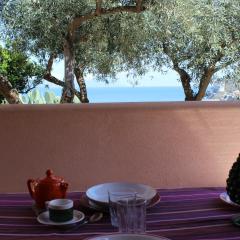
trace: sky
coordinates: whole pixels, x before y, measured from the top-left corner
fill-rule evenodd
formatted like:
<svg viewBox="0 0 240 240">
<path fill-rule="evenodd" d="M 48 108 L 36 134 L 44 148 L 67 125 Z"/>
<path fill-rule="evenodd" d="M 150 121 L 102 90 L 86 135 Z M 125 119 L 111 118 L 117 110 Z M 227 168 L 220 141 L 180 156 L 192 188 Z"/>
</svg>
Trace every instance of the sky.
<svg viewBox="0 0 240 240">
<path fill-rule="evenodd" d="M 165 74 L 161 74 L 161 73 L 150 70 L 147 74 L 141 77 L 134 78 L 132 77 L 127 77 L 127 73 L 125 72 L 121 73 L 117 75 L 117 81 L 107 84 L 106 83 L 95 80 L 93 76 L 90 74 L 85 77 L 87 87 L 93 88 L 102 87 L 133 87 L 136 80 L 138 81 L 137 87 L 172 87 L 181 86 L 181 83 L 177 80 L 178 76 L 174 71 L 170 70 Z M 54 62 L 52 73 L 52 75 L 56 77 L 61 80 L 63 80 L 64 72 L 64 65 L 63 61 L 55 63 Z M 56 87 L 56 85 L 52 84 L 54 85 L 49 84 L 49 82 L 45 82 L 45 84 L 47 84 L 51 87 Z"/>
</svg>

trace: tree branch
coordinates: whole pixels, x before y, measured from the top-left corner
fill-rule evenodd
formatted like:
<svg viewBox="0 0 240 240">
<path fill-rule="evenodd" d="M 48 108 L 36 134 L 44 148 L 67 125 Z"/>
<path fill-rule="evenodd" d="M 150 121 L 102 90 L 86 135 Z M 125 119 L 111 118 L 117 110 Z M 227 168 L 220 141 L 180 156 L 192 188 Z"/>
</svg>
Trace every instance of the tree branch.
<svg viewBox="0 0 240 240">
<path fill-rule="evenodd" d="M 87 90 L 86 85 L 83 74 L 84 68 L 80 63 L 75 69 L 75 73 L 76 79 L 80 89 L 80 101 L 83 103 L 89 103 L 89 100 L 87 94 Z"/>
<path fill-rule="evenodd" d="M 51 75 L 45 74 L 44 77 L 45 80 L 49 82 L 53 83 L 64 88 L 66 86 L 65 82 L 62 81 Z M 80 101 L 81 98 L 81 93 L 75 89 L 73 88 L 71 88 L 71 89 L 75 95 L 79 98 Z"/>
<path fill-rule="evenodd" d="M 0 94 L 7 100 L 9 104 L 20 104 L 22 103 L 19 97 L 19 94 L 17 90 L 13 88 L 11 83 L 8 81 L 7 77 L 0 75 Z"/>
<path fill-rule="evenodd" d="M 101 15 L 102 1 L 103 0 L 96 0 L 96 15 L 99 16 Z"/>
<path fill-rule="evenodd" d="M 56 55 L 54 54 L 50 54 L 47 65 L 46 66 L 46 70 L 44 75 L 43 78 L 48 81 L 55 84 L 60 86 L 63 87 L 65 86 L 65 83 L 64 82 L 59 80 L 53 76 L 51 74 L 53 63 L 56 57 Z"/>
<path fill-rule="evenodd" d="M 62 87 L 65 87 L 65 82 L 62 81 L 58 79 L 50 74 L 45 74 L 44 77 L 45 80 L 55 84 Z"/>
<path fill-rule="evenodd" d="M 57 57 L 56 54 L 51 54 L 48 61 L 46 69 L 46 73 L 51 74 L 53 63 L 55 58 Z"/>
<path fill-rule="evenodd" d="M 208 67 L 210 68 L 206 69 L 202 77 L 201 77 L 198 89 L 198 92 L 196 96 L 196 101 L 201 101 L 205 95 L 207 90 L 207 88 L 209 85 L 215 72 L 215 68 L 213 67 Z"/>
<path fill-rule="evenodd" d="M 137 12 L 141 12 L 142 8 L 142 4 L 143 0 L 137 0 L 136 6 Z"/>
<path fill-rule="evenodd" d="M 212 64 L 204 69 L 204 72 L 200 80 L 199 86 L 198 88 L 198 92 L 196 96 L 196 100 L 198 101 L 202 100 L 206 93 L 208 87 L 211 81 L 213 76 L 218 70 L 216 70 L 216 64 L 221 61 L 224 56 L 224 55 L 220 50 L 217 55 L 213 60 Z M 224 44 L 223 43 L 222 48 L 224 48 Z"/>
<path fill-rule="evenodd" d="M 172 58 L 172 55 L 167 43 L 163 43 L 163 51 L 171 60 L 173 64 L 173 68 L 179 75 L 181 80 L 182 86 L 184 90 L 185 96 L 185 100 L 194 100 L 195 96 L 194 97 L 194 93 L 191 87 L 191 78 L 189 74 L 183 69 L 179 67 L 179 64 L 176 59 L 175 60 L 173 56 Z"/>
<path fill-rule="evenodd" d="M 97 11 L 95 11 L 91 13 L 74 18 L 72 22 L 70 23 L 69 28 L 69 32 L 73 33 L 77 28 L 79 28 L 82 23 L 86 21 L 102 15 L 113 14 L 123 12 L 129 12 L 138 13 L 145 10 L 146 9 L 142 7 L 142 0 L 138 0 L 137 2 L 137 6 L 122 6 L 106 9 L 101 8 L 100 14 L 97 14 Z"/>
<path fill-rule="evenodd" d="M 191 78 L 189 74 L 183 69 L 179 67 L 179 64 L 175 61 L 173 61 L 173 68 L 180 76 L 180 77 L 184 91 L 185 95 L 185 100 L 195 100 L 194 92 L 193 91 L 191 87 Z"/>
<path fill-rule="evenodd" d="M 66 83 L 62 81 L 51 75 L 51 73 L 53 62 L 56 57 L 56 55 L 55 54 L 51 54 L 48 61 L 45 74 L 44 74 L 43 78 L 47 81 L 62 87 L 64 87 L 62 88 L 66 87 Z M 70 89 L 74 92 L 74 93 L 80 100 L 81 96 L 80 92 L 73 88 Z"/>
</svg>

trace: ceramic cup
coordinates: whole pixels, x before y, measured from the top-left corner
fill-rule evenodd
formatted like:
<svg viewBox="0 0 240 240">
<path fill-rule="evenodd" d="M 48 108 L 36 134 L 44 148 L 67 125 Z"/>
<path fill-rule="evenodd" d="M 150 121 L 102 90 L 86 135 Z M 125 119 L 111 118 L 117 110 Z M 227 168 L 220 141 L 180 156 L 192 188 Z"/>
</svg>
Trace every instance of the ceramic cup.
<svg viewBox="0 0 240 240">
<path fill-rule="evenodd" d="M 56 199 L 49 201 L 47 205 L 48 206 L 49 214 L 49 219 L 54 222 L 62 222 L 69 221 L 73 219 L 73 201 L 69 199 Z"/>
</svg>

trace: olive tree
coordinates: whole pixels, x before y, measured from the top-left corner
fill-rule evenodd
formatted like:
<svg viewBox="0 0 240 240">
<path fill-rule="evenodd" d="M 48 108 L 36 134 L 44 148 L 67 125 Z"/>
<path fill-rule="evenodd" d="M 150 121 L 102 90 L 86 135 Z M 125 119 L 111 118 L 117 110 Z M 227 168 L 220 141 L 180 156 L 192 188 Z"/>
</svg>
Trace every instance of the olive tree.
<svg viewBox="0 0 240 240">
<path fill-rule="evenodd" d="M 178 73 L 185 95 L 185 100 L 201 100 L 205 95 L 207 88 L 213 79 L 219 76 L 223 79 L 230 74 L 236 73 L 235 68 L 238 68 L 240 60 L 240 2 L 231 0 L 176 0 L 170 1 L 160 8 L 156 5 L 146 19 L 150 22 L 151 30 L 150 39 L 148 40 L 149 50 L 152 54 L 152 59 L 157 69 L 165 66 L 174 70 Z"/>
<path fill-rule="evenodd" d="M 4 0 L 3 13 L 3 20 L 5 25 L 6 35 L 12 39 L 21 39 L 22 43 L 22 48 L 29 51 L 39 58 L 45 60 L 48 58 L 46 70 L 44 77 L 47 80 L 63 87 L 61 103 L 71 103 L 75 94 L 80 98 L 84 98 L 87 103 L 87 99 L 83 92 L 79 92 L 75 89 L 74 82 L 74 73 L 76 74 L 80 89 L 84 90 L 83 71 L 93 57 L 89 51 L 89 47 L 94 49 L 94 42 L 90 42 L 94 39 L 95 34 L 99 36 L 97 42 L 102 42 L 102 35 L 96 25 L 94 32 L 89 33 L 88 27 L 90 22 L 100 23 L 95 19 L 104 19 L 105 16 L 110 16 L 122 13 L 140 13 L 153 1 L 141 0 L 113 0 L 109 1 L 99 0 L 73 0 L 69 1 L 61 0 L 54 1 L 42 0 Z M 56 58 L 64 59 L 65 65 L 65 71 L 64 82 L 51 75 L 51 71 L 53 63 Z M 93 70 L 95 65 L 101 67 L 101 63 L 91 65 Z M 90 56 L 89 60 L 84 56 Z M 83 49 L 84 43 L 87 43 Z"/>
<path fill-rule="evenodd" d="M 125 70 L 133 70 L 135 74 L 144 74 L 149 67 L 162 71 L 168 69 L 172 69 L 178 73 L 185 95 L 185 100 L 202 100 L 210 83 L 217 80 L 221 81 L 238 79 L 240 59 L 240 2 L 231 0 L 163 0 L 157 4 L 152 5 L 150 11 L 145 11 L 143 14 L 135 16 L 129 15 L 125 20 L 125 26 L 122 31 L 118 32 L 117 40 L 113 41 L 115 48 L 120 52 L 123 59 Z M 135 26 L 134 28 L 128 27 L 131 23 Z"/>
</svg>

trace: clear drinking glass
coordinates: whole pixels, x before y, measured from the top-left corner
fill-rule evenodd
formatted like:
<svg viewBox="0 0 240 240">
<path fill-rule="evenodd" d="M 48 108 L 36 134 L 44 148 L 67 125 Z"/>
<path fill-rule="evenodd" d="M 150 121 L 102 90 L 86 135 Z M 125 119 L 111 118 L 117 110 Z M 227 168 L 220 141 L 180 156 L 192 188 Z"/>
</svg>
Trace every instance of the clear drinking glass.
<svg viewBox="0 0 240 240">
<path fill-rule="evenodd" d="M 118 222 L 119 232 L 124 233 L 145 233 L 146 229 L 146 200 L 136 196 L 137 197 L 133 200 L 125 199 L 121 200 L 116 203 L 117 207 L 117 218 Z"/>
<path fill-rule="evenodd" d="M 111 220 L 111 224 L 116 227 L 118 227 L 118 218 L 117 207 L 118 203 L 124 202 L 135 201 L 136 199 L 136 193 L 133 191 L 129 191 L 123 190 L 125 191 L 108 191 L 109 205 L 109 209 Z"/>
<path fill-rule="evenodd" d="M 119 228 L 119 232 L 124 233 L 145 233 L 146 229 L 146 209 L 147 201 L 136 194 L 137 193 L 132 191 L 126 192 L 127 191 L 120 192 L 108 191 L 109 201 L 109 208 L 111 219 L 111 224 L 114 226 Z"/>
</svg>

